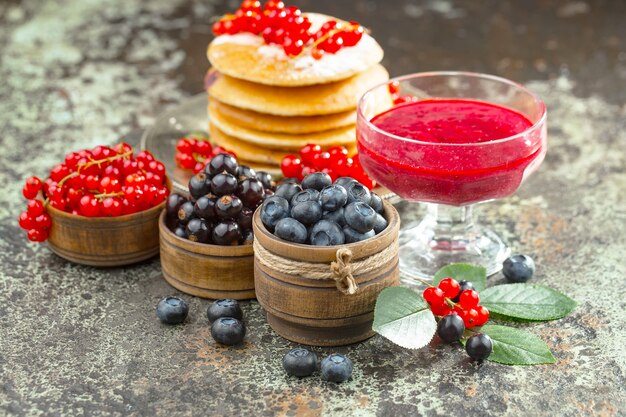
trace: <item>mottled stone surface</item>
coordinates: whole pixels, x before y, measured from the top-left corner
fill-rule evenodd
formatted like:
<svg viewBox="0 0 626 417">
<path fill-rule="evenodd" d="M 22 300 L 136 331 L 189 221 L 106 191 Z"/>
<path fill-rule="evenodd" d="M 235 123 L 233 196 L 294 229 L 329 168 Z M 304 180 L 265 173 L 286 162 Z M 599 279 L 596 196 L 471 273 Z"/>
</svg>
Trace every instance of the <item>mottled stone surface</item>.
<svg viewBox="0 0 626 417">
<path fill-rule="evenodd" d="M 0 344 L 0 415 L 133 415 L 137 416 L 190 415 L 417 416 L 455 415 L 516 416 L 520 415 L 609 416 L 626 415 L 625 249 L 626 190 L 626 3 L 619 1 L 338 1 L 334 0 L 294 1 L 300 6 L 362 21 L 373 29 L 388 53 L 385 62 L 393 74 L 436 69 L 460 69 L 495 73 L 524 82 L 546 99 L 549 108 L 550 150 L 543 166 L 513 198 L 484 206 L 479 216 L 509 240 L 515 251 L 532 255 L 539 265 L 535 281 L 552 286 L 574 297 L 580 306 L 565 320 L 528 326 L 550 345 L 557 359 L 556 366 L 510 367 L 495 364 L 473 365 L 459 349 L 435 343 L 419 351 L 402 350 L 380 337 L 342 349 L 355 363 L 354 379 L 339 386 L 322 382 L 316 377 L 298 381 L 284 377 L 279 360 L 291 344 L 272 333 L 255 301 L 244 306 L 249 332 L 244 347 L 218 348 L 211 340 L 204 313 L 209 302 L 184 295 L 191 305 L 191 320 L 181 327 L 163 327 L 155 318 L 154 307 L 160 297 L 175 293 L 159 276 L 159 259 L 128 268 L 101 270 L 72 265 L 50 253 L 46 246 L 27 243 L 15 220 L 24 203 L 19 196 L 22 180 L 30 173 L 44 174 L 68 150 L 116 141 L 121 135 L 148 126 L 159 111 L 201 90 L 209 18 L 233 6 L 232 2 L 169 0 L 104 0 L 28 1 L 0 2 Z"/>
</svg>

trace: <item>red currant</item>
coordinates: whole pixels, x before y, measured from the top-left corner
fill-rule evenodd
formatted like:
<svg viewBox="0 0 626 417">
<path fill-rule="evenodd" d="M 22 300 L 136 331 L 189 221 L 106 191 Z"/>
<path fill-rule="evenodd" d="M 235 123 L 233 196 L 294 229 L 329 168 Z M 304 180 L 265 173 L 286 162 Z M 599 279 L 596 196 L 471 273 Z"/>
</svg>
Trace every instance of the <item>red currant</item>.
<svg viewBox="0 0 626 417">
<path fill-rule="evenodd" d="M 303 50 L 304 44 L 302 40 L 298 39 L 293 39 L 290 37 L 286 37 L 284 40 L 282 45 L 285 53 L 289 56 L 296 56 L 300 54 Z"/>
<path fill-rule="evenodd" d="M 328 152 L 321 152 L 316 154 L 315 154 L 311 163 L 311 165 L 319 171 L 330 166 L 331 160 L 330 153 Z"/>
<path fill-rule="evenodd" d="M 27 204 L 27 210 L 28 214 L 34 218 L 44 213 L 45 212 L 45 208 L 43 202 L 40 200 L 30 200 Z"/>
<path fill-rule="evenodd" d="M 96 198 L 92 195 L 88 194 L 81 198 L 79 205 L 79 213 L 84 216 L 89 217 L 98 217 L 100 214 L 100 204 Z"/>
<path fill-rule="evenodd" d="M 48 237 L 48 232 L 45 230 L 35 229 L 31 229 L 29 230 L 28 231 L 27 236 L 30 241 L 37 242 L 41 242 L 45 241 Z"/>
<path fill-rule="evenodd" d="M 444 303 L 431 306 L 431 310 L 434 315 L 439 316 L 444 316 L 451 313 L 452 309 L 444 302 Z"/>
<path fill-rule="evenodd" d="M 300 155 L 305 165 L 311 165 L 313 162 L 315 155 L 316 155 L 322 152 L 321 146 L 312 144 L 306 144 L 300 151 Z"/>
<path fill-rule="evenodd" d="M 479 303 L 479 296 L 477 292 L 473 290 L 466 290 L 460 293 L 459 304 L 465 309 L 469 309 L 477 307 Z"/>
<path fill-rule="evenodd" d="M 463 320 L 466 328 L 470 328 L 476 326 L 478 318 L 478 314 L 477 310 L 473 309 L 457 310 L 457 311 L 460 316 Z"/>
<path fill-rule="evenodd" d="M 18 222 L 21 228 L 27 230 L 32 229 L 34 226 L 34 218 L 27 212 L 23 212 L 21 213 L 20 213 Z"/>
<path fill-rule="evenodd" d="M 325 52 L 323 50 L 316 48 L 314 48 L 311 53 L 313 58 L 316 60 L 320 60 L 324 55 Z"/>
<path fill-rule="evenodd" d="M 58 182 L 60 181 L 68 175 L 70 174 L 70 171 L 68 167 L 64 164 L 59 164 L 54 167 L 50 172 L 50 178 L 54 181 Z"/>
<path fill-rule="evenodd" d="M 388 88 L 391 95 L 394 96 L 398 95 L 400 91 L 400 82 L 398 81 L 393 81 L 388 84 Z"/>
<path fill-rule="evenodd" d="M 424 290 L 423 295 L 424 300 L 432 307 L 434 305 L 439 305 L 445 303 L 444 297 L 444 293 L 440 288 L 434 287 L 429 287 Z"/>
<path fill-rule="evenodd" d="M 303 167 L 301 159 L 295 155 L 287 155 L 282 159 L 281 164 L 281 170 L 283 174 L 286 178 L 297 178 L 302 171 L 302 167 Z"/>
<path fill-rule="evenodd" d="M 281 1 L 272 0 L 268 0 L 265 5 L 264 8 L 265 11 L 282 10 L 285 8 L 285 4 Z"/>
<path fill-rule="evenodd" d="M 475 324 L 477 326 L 481 326 L 485 324 L 488 321 L 489 317 L 489 313 L 488 309 L 483 306 L 479 306 L 476 308 L 477 314 L 477 316 Z"/>
<path fill-rule="evenodd" d="M 117 198 L 112 197 L 108 197 L 102 200 L 102 215 L 109 217 L 116 217 L 122 215 L 123 207 L 121 201 Z"/>
<path fill-rule="evenodd" d="M 32 199 L 36 197 L 38 193 L 42 188 L 42 183 L 40 179 L 34 176 L 32 176 L 27 179 L 23 189 L 23 193 L 24 197 L 28 199 Z"/>
<path fill-rule="evenodd" d="M 45 230 L 49 229 L 52 225 L 52 221 L 50 216 L 46 213 L 44 213 L 39 216 L 37 216 L 34 220 L 34 228 L 37 229 L 41 230 Z"/>
<path fill-rule="evenodd" d="M 116 144 L 113 148 L 113 150 L 118 154 L 125 154 L 130 152 L 132 157 L 132 153 L 133 149 L 129 144 L 123 142 Z"/>
<path fill-rule="evenodd" d="M 444 292 L 445 297 L 449 298 L 453 298 L 457 296 L 460 290 L 460 287 L 457 281 L 452 278 L 443 278 L 437 286 Z"/>
</svg>

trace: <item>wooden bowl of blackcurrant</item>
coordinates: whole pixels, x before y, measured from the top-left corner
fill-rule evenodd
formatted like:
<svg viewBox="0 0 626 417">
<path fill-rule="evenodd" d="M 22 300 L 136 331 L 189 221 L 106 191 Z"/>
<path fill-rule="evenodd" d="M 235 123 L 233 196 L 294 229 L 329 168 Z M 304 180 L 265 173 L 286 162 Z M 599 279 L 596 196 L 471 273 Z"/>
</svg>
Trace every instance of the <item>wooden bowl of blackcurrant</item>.
<svg viewBox="0 0 626 417">
<path fill-rule="evenodd" d="M 239 164 L 236 158 L 231 155 L 223 153 L 212 158 L 201 171 L 193 176 L 188 183 L 189 195 L 172 193 L 169 197 L 159 222 L 161 263 L 163 276 L 170 285 L 186 293 L 204 298 L 217 299 L 229 298 L 241 300 L 255 298 L 254 282 L 252 218 L 255 210 L 267 196 L 273 195 L 275 186 L 271 175 L 265 172 L 256 172 L 250 167 Z"/>
</svg>

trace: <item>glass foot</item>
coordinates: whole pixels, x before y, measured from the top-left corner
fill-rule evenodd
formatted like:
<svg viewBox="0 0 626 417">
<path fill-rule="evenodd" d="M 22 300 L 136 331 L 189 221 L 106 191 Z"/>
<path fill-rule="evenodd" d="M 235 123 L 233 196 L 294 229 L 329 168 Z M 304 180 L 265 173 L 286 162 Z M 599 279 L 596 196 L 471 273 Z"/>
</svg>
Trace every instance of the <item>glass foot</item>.
<svg viewBox="0 0 626 417">
<path fill-rule="evenodd" d="M 469 263 L 485 267 L 488 276 L 501 270 L 503 261 L 510 255 L 510 250 L 494 232 L 474 224 L 471 217 L 471 207 L 450 207 L 431 204 L 428 208 L 428 214 L 417 226 L 401 230 L 399 242 L 400 248 L 400 265 L 402 280 L 405 285 L 411 286 L 419 284 L 414 278 L 430 280 L 439 269 L 451 263 Z"/>
</svg>

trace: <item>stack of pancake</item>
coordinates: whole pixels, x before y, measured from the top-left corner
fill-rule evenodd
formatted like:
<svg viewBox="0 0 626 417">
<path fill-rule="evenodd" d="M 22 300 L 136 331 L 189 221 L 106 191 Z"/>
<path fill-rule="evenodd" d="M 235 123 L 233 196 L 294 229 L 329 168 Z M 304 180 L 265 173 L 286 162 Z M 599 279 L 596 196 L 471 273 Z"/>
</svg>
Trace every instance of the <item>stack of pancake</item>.
<svg viewBox="0 0 626 417">
<path fill-rule="evenodd" d="M 373 38 L 366 34 L 356 46 L 343 48 L 335 54 L 326 54 L 317 61 L 306 51 L 299 57 L 288 57 L 280 46 L 265 44 L 262 37 L 247 33 L 217 36 L 209 46 L 207 54 L 213 68 L 207 89 L 209 96 L 209 129 L 212 142 L 234 152 L 242 162 L 258 169 L 279 173 L 280 162 L 285 155 L 298 152 L 302 146 L 312 143 L 325 147 L 341 145 L 347 147 L 352 154 L 356 151 L 356 108 L 359 98 L 372 87 L 388 80 L 388 72 L 379 64 L 383 56 L 383 51 Z M 314 30 L 332 17 L 316 14 L 307 14 Z M 381 112 L 391 106 L 391 96 L 385 95 L 379 99 Z"/>
</svg>

